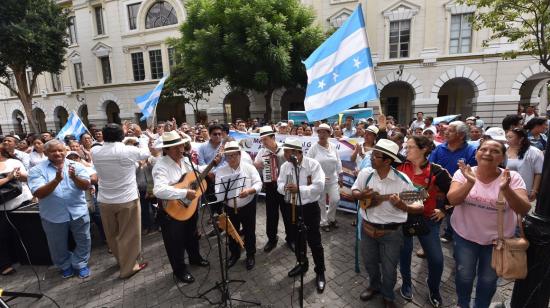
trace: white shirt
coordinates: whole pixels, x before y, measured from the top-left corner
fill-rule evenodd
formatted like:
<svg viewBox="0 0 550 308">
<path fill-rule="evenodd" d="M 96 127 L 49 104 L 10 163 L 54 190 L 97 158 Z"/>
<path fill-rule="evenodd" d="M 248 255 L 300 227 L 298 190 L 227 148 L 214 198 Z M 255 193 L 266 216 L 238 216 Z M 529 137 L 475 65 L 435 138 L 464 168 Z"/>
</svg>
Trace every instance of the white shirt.
<svg viewBox="0 0 550 308">
<path fill-rule="evenodd" d="M 14 150 L 14 154 L 18 160 L 19 159 L 22 162 L 26 170 L 29 170 L 30 168 L 30 156 L 29 154 L 16 149 Z"/>
<path fill-rule="evenodd" d="M 415 190 L 415 188 L 408 176 L 400 172 L 407 181 L 406 182 L 398 176 L 396 174 L 397 170 L 390 170 L 385 179 L 380 179 L 377 171 L 369 167 L 361 170 L 358 175 L 356 180 L 351 189 L 354 190 L 356 189 L 362 191 L 367 187 L 372 189 L 382 195 L 388 194 L 399 193 L 405 191 Z M 360 213 L 363 219 L 369 222 L 377 224 L 400 223 L 404 223 L 407 219 L 407 213 L 397 208 L 388 201 L 383 201 L 381 204 L 375 207 L 368 208 L 365 212 L 362 208 Z M 365 185 L 367 180 L 371 173 L 374 173 L 369 182 L 368 185 Z"/>
<path fill-rule="evenodd" d="M 245 162 L 251 165 L 253 165 L 253 162 L 251 156 L 246 151 L 242 150 L 241 151 L 241 162 Z"/>
<path fill-rule="evenodd" d="M 328 148 L 322 146 L 318 143 L 315 143 L 309 150 L 306 156 L 311 158 L 319 162 L 322 168 L 326 178 L 325 185 L 338 183 L 339 174 L 342 172 L 342 163 L 339 156 L 338 152 L 335 146 L 329 142 L 328 144 Z"/>
<path fill-rule="evenodd" d="M 4 204 L 0 202 L 0 212 L 5 210 L 9 211 L 14 209 L 20 206 L 24 202 L 32 199 L 33 197 L 31 192 L 26 182 L 21 182 L 22 189 L 22 193 L 14 199 L 8 201 Z M 12 172 L 15 168 L 19 168 L 21 173 L 26 176 L 27 172 L 26 169 L 21 161 L 16 159 L 8 159 L 4 162 L 6 167 L 0 171 L 0 173 L 5 174 Z M 0 215 L 4 215 L 4 213 L 0 213 Z"/>
<path fill-rule="evenodd" d="M 137 199 L 139 196 L 136 179 L 136 162 L 146 159 L 150 155 L 148 150 L 139 148 L 134 146 L 127 146 L 120 142 L 105 142 L 103 146 L 94 147 L 91 149 L 92 153 L 93 163 L 97 171 L 99 184 L 97 201 L 103 203 L 114 203 L 116 204 L 129 202 Z"/>
<path fill-rule="evenodd" d="M 277 162 L 279 170 L 280 168 L 286 161 L 284 157 L 284 150 L 277 143 L 277 148 L 274 153 L 269 149 L 265 147 L 262 146 L 255 157 L 255 163 L 261 163 L 265 166 L 264 156 L 275 154 L 277 157 Z M 273 179 L 273 182 L 277 181 L 277 179 Z"/>
<path fill-rule="evenodd" d="M 179 182 L 183 175 L 192 170 L 191 164 L 186 156 L 180 160 L 181 167 L 170 157 L 166 155 L 157 160 L 153 167 L 152 172 L 154 184 L 153 192 L 156 197 L 165 200 L 173 200 L 182 199 L 186 202 L 187 189 L 182 189 L 171 186 Z"/>
<path fill-rule="evenodd" d="M 241 161 L 237 169 L 233 169 L 228 164 L 218 169 L 216 173 L 215 184 L 215 188 L 216 196 L 218 201 L 223 201 L 224 197 L 225 188 L 221 180 L 222 177 L 234 174 L 239 174 L 240 180 L 237 180 L 235 184 L 231 185 L 234 188 L 238 188 L 237 195 L 243 190 L 249 188 L 253 188 L 256 194 L 260 192 L 262 188 L 262 182 L 259 174 L 253 165 L 250 164 L 243 161 L 241 156 Z M 236 204 L 238 208 L 242 207 L 250 203 L 253 199 L 255 195 L 249 195 L 244 198 L 236 198 Z M 229 200 L 227 205 L 230 207 L 234 206 L 233 200 Z"/>
<path fill-rule="evenodd" d="M 46 155 L 43 153 L 41 154 L 35 151 L 33 151 L 29 154 L 30 160 L 30 168 L 34 167 L 36 165 L 42 161 L 46 160 L 48 159 Z"/>
<path fill-rule="evenodd" d="M 325 175 L 319 163 L 313 159 L 304 156 L 300 165 L 299 166 L 299 189 L 301 196 L 301 200 L 303 205 L 310 203 L 317 202 L 321 196 L 321 193 L 324 191 Z M 295 175 L 294 166 L 289 162 L 285 162 L 280 169 L 279 176 L 277 182 L 277 189 L 280 194 L 285 194 L 285 188 L 287 177 L 287 175 L 291 175 L 295 180 Z M 311 180 L 311 184 L 308 186 L 308 176 Z"/>
</svg>

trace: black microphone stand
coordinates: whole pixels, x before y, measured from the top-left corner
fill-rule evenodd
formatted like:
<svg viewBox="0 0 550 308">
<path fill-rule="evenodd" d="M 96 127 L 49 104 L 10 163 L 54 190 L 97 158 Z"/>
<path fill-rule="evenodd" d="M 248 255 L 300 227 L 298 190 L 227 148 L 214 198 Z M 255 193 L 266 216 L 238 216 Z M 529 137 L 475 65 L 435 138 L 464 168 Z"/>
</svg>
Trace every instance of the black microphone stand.
<svg viewBox="0 0 550 308">
<path fill-rule="evenodd" d="M 303 268 L 307 257 L 305 254 L 305 246 L 307 239 L 307 228 L 305 225 L 303 218 L 303 206 L 302 202 L 301 197 L 299 178 L 300 171 L 298 167 L 298 162 L 296 156 L 291 156 L 291 161 L 294 167 L 296 181 L 298 200 L 298 205 L 299 209 L 297 217 L 297 243 L 295 246 L 295 252 L 298 257 L 298 263 L 300 267 L 301 271 L 300 277 L 299 300 L 299 304 L 301 308 L 305 307 L 304 306 L 304 273 Z"/>
<path fill-rule="evenodd" d="M 40 299 L 44 296 L 41 294 L 33 293 L 19 292 L 15 292 L 5 291 L 1 289 L 0 290 L 0 295 L 9 297 L 5 302 L 0 296 L 0 308 L 9 308 L 9 305 L 6 303 L 18 297 L 24 297 Z"/>
</svg>

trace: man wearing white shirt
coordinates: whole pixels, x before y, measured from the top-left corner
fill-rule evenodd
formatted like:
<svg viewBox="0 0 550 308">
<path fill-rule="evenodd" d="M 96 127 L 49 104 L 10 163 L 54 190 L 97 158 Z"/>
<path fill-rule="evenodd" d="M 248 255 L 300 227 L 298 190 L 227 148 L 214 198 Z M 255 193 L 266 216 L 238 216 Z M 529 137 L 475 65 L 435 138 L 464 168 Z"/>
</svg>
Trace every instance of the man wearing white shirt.
<svg viewBox="0 0 550 308">
<path fill-rule="evenodd" d="M 20 138 L 16 135 L 7 135 L 6 137 L 5 135 L 3 142 L 4 146 L 8 153 L 9 153 L 13 155 L 19 160 L 22 162 L 26 170 L 30 170 L 30 158 L 29 154 L 16 149 L 17 146 L 20 141 Z"/>
<path fill-rule="evenodd" d="M 299 213 L 303 213 L 302 220 L 305 226 L 305 230 L 304 234 L 298 234 L 299 238 L 296 243 L 296 255 L 298 264 L 288 273 L 289 277 L 294 277 L 306 272 L 308 268 L 306 240 L 311 250 L 315 266 L 317 293 L 323 293 L 326 283 L 324 274 L 325 270 L 324 257 L 324 252 L 321 240 L 320 227 L 320 208 L 318 202 L 324 189 L 325 181 L 325 175 L 321 166 L 317 161 L 311 158 L 303 156 L 302 143 L 299 139 L 293 138 L 287 138 L 283 146 L 285 159 L 287 160 L 281 167 L 277 183 L 277 189 L 280 194 L 297 194 L 296 201 L 298 206 L 287 203 L 286 206 L 294 209 L 297 212 L 291 217 L 298 217 Z M 296 181 L 295 164 L 298 169 L 298 181 Z M 287 183 L 287 178 L 294 178 L 294 183 Z M 302 259 L 302 263 L 298 262 Z"/>
<path fill-rule="evenodd" d="M 112 123 L 105 126 L 102 131 L 104 142 L 103 146 L 92 147 L 93 162 L 98 175 L 99 183 L 97 200 L 99 204 L 102 221 L 108 245 L 120 266 L 120 278 L 128 278 L 147 266 L 147 263 L 139 263 L 138 259 L 141 251 L 141 233 L 140 226 L 141 216 L 138 190 L 136 180 L 136 167 L 138 161 L 146 159 L 150 154 L 149 149 L 141 149 L 134 146 L 127 146 L 122 143 L 124 136 L 122 128 L 117 124 Z"/>
<path fill-rule="evenodd" d="M 165 132 L 161 137 L 162 142 L 163 156 L 154 165 L 152 172 L 154 184 L 153 193 L 158 198 L 160 203 L 158 216 L 166 252 L 174 274 L 181 281 L 187 283 L 192 283 L 195 279 L 187 269 L 184 253 L 187 252 L 190 264 L 201 266 L 209 266 L 209 262 L 200 255 L 198 238 L 197 225 L 198 215 L 197 210 L 188 220 L 182 221 L 174 219 L 167 214 L 164 209 L 164 205 L 167 200 L 183 200 L 184 202 L 195 199 L 197 192 L 192 189 L 183 189 L 174 187 L 186 173 L 193 171 L 193 166 L 187 156 L 191 148 L 190 137 L 184 134 L 181 136 L 175 131 Z"/>
<path fill-rule="evenodd" d="M 414 132 L 416 128 L 421 128 L 423 129 L 425 125 L 424 120 L 424 116 L 423 112 L 417 112 L 417 119 L 411 123 L 410 127 L 411 131 L 413 131 Z"/>
<path fill-rule="evenodd" d="M 224 149 L 224 154 L 227 164 L 217 170 L 215 181 L 215 190 L 219 201 L 223 201 L 224 197 L 224 192 L 228 189 L 224 185 L 224 177 L 236 174 L 238 174 L 237 184 L 230 185 L 238 190 L 238 197 L 227 201 L 225 205 L 225 211 L 237 231 L 242 224 L 244 236 L 244 240 L 246 252 L 246 269 L 251 270 L 255 264 L 256 240 L 255 230 L 256 220 L 256 194 L 260 192 L 262 188 L 262 182 L 258 172 L 254 166 L 241 160 L 241 150 L 237 141 L 230 141 L 225 144 Z M 240 248 L 235 240 L 231 238 L 229 244 L 231 255 L 228 261 L 228 267 L 232 267 L 239 259 L 241 253 Z"/>
<path fill-rule="evenodd" d="M 386 307 L 395 307 L 394 287 L 396 282 L 396 274 L 401 248 L 403 244 L 403 234 L 400 226 L 407 220 L 407 213 L 422 213 L 423 205 L 418 202 L 408 205 L 401 200 L 398 194 L 404 191 L 415 190 L 414 186 L 407 176 L 391 167 L 393 162 L 401 162 L 398 156 L 399 146 L 393 141 L 386 139 L 380 139 L 373 148 L 373 152 L 370 158 L 372 168 L 366 168 L 361 170 L 352 188 L 353 197 L 360 200 L 371 199 L 372 205 L 367 208 L 360 208 L 361 221 L 358 225 L 362 224 L 361 247 L 366 269 L 369 276 L 369 287 L 360 296 L 361 300 L 367 301 L 373 298 L 376 294 L 381 293 Z M 374 193 L 385 195 L 391 194 L 388 200 L 377 199 Z"/>
</svg>

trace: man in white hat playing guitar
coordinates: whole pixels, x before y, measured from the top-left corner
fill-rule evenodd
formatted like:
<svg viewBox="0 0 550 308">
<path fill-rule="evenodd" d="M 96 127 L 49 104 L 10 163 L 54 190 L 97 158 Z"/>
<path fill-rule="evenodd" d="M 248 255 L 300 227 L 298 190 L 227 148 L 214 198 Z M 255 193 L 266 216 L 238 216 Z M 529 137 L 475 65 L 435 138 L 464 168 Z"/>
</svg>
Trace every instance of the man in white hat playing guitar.
<svg viewBox="0 0 550 308">
<path fill-rule="evenodd" d="M 191 189 L 182 189 L 172 186 L 179 182 L 183 175 L 189 172 L 193 172 L 191 163 L 186 153 L 191 150 L 190 137 L 184 134 L 180 135 L 175 131 L 165 132 L 161 137 L 163 153 L 163 157 L 159 159 L 154 166 L 152 171 L 154 182 L 153 194 L 160 199 L 162 204 L 166 200 L 185 200 L 189 201 L 195 199 L 198 191 Z M 199 247 L 197 225 L 198 211 L 195 211 L 190 219 L 182 221 L 174 219 L 168 215 L 163 206 L 159 206 L 159 221 L 166 250 L 174 275 L 183 282 L 188 283 L 194 282 L 194 278 L 188 270 L 184 260 L 184 252 L 187 251 L 190 264 L 200 266 L 209 266 L 209 262 L 202 257 L 199 252 Z"/>
</svg>

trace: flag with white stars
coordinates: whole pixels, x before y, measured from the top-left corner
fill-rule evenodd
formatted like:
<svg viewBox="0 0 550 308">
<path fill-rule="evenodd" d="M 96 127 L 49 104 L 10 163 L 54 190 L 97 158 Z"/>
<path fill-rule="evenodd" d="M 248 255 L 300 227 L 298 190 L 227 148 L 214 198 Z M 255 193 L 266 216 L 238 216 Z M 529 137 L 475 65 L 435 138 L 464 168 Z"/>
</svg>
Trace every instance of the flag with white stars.
<svg viewBox="0 0 550 308">
<path fill-rule="evenodd" d="M 369 45 L 361 4 L 357 8 L 341 27 L 310 55 L 304 62 L 307 72 L 308 82 L 304 104 L 307 117 L 309 121 L 322 120 L 362 103 L 379 99 Z"/>
</svg>

